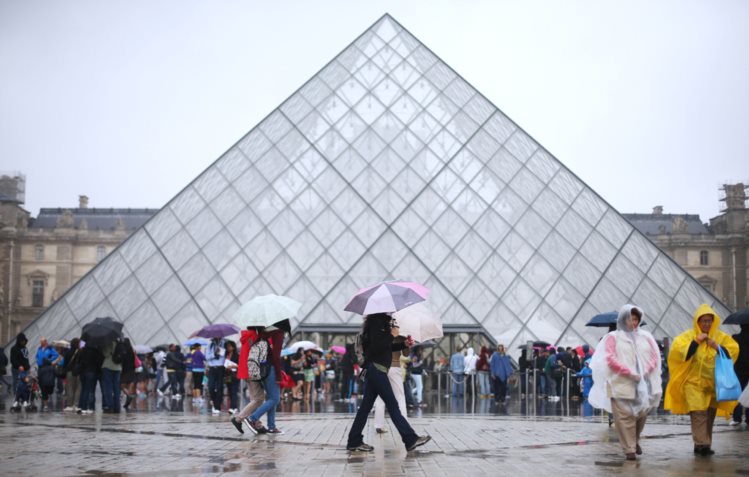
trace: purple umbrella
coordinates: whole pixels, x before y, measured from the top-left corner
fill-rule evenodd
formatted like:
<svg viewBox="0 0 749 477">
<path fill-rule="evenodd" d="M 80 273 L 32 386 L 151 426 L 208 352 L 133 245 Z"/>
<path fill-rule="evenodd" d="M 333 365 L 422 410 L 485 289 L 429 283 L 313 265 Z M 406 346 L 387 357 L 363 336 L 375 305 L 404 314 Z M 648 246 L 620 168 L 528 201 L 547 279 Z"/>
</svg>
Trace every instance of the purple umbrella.
<svg viewBox="0 0 749 477">
<path fill-rule="evenodd" d="M 427 288 L 422 285 L 411 282 L 388 281 L 371 287 L 364 288 L 356 292 L 344 309 L 345 311 L 349 311 L 363 315 L 378 313 L 386 313 L 398 311 L 411 305 L 425 300 L 429 292 Z"/>
<path fill-rule="evenodd" d="M 239 332 L 239 328 L 233 324 L 225 323 L 214 323 L 203 327 L 191 335 L 189 337 L 220 338 L 235 334 Z"/>
</svg>

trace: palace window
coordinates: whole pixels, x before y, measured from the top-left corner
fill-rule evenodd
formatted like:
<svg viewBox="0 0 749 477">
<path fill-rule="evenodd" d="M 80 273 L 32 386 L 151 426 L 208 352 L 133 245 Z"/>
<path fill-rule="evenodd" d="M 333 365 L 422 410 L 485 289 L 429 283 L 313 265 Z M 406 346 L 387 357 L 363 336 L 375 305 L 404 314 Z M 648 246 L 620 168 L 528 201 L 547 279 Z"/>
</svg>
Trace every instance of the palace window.
<svg viewBox="0 0 749 477">
<path fill-rule="evenodd" d="M 709 263 L 709 256 L 708 251 L 704 250 L 700 251 L 700 265 L 708 265 Z"/>
<path fill-rule="evenodd" d="M 105 246 L 101 245 L 98 245 L 96 251 L 96 261 L 98 262 L 102 260 L 107 254 Z"/>
<path fill-rule="evenodd" d="M 36 244 L 38 245 L 35 245 L 35 260 L 39 261 L 44 260 L 44 246 L 40 244 Z"/>
<path fill-rule="evenodd" d="M 44 299 L 44 280 L 33 280 L 32 285 L 32 307 L 42 307 Z"/>
</svg>

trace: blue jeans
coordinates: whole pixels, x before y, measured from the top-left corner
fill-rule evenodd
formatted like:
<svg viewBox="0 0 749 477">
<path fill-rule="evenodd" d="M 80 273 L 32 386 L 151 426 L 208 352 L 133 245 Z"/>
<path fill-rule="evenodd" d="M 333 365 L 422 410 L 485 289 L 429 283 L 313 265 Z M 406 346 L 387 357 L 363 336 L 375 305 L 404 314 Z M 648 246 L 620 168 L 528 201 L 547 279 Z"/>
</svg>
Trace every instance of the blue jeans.
<svg viewBox="0 0 749 477">
<path fill-rule="evenodd" d="M 479 391 L 480 394 L 485 396 L 491 394 L 492 394 L 490 382 L 490 375 L 488 371 L 478 371 L 477 374 L 478 375 Z"/>
<path fill-rule="evenodd" d="M 387 375 L 370 363 L 367 367 L 366 382 L 363 398 L 348 436 L 347 447 L 354 447 L 363 443 L 363 431 L 369 414 L 378 396 L 384 401 L 386 408 L 402 439 L 407 448 L 417 440 L 417 435 L 401 412 Z"/>
<path fill-rule="evenodd" d="M 264 403 L 250 415 L 249 419 L 254 422 L 259 420 L 263 415 L 267 413 L 267 429 L 276 429 L 275 420 L 276 408 L 280 400 L 280 389 L 279 385 L 276 381 L 276 375 L 275 368 L 271 366 L 267 376 L 261 382 L 266 394 Z"/>
<path fill-rule="evenodd" d="M 453 396 L 462 397 L 464 396 L 464 388 L 465 374 L 461 373 L 452 372 L 452 392 Z"/>
<path fill-rule="evenodd" d="M 83 410 L 95 410 L 95 391 L 97 379 L 97 373 L 93 371 L 82 372 L 80 376 L 81 384 L 81 392 L 79 400 L 78 407 Z"/>
<path fill-rule="evenodd" d="M 101 372 L 102 386 L 102 405 L 103 409 L 109 409 L 115 412 L 120 412 L 120 378 L 121 372 L 105 368 L 102 368 Z"/>
</svg>

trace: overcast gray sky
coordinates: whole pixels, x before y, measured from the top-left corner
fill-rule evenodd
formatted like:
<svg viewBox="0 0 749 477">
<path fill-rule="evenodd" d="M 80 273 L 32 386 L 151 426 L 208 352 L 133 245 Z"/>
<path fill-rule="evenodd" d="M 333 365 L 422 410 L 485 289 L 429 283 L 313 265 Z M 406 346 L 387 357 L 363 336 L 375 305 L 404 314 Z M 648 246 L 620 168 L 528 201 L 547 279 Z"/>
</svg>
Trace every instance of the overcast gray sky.
<svg viewBox="0 0 749 477">
<path fill-rule="evenodd" d="M 749 181 L 749 0 L 576 1 L 267 1 L 187 0 L 63 1 L 0 0 L 0 171 L 22 171 L 27 177 L 26 207 L 35 217 L 41 207 L 76 207 L 78 194 L 89 194 L 92 207 L 161 207 L 386 11 L 621 212 L 649 212 L 654 205 L 664 205 L 667 213 L 699 213 L 704 221 L 719 213 L 719 186 L 726 181 Z"/>
</svg>

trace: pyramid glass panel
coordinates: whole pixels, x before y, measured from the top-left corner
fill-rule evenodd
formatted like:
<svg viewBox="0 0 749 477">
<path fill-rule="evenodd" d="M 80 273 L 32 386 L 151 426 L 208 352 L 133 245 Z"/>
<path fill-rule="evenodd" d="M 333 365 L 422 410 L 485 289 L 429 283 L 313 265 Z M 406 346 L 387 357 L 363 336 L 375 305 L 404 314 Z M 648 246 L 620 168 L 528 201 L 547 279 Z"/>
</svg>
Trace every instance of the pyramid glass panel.
<svg viewBox="0 0 749 477">
<path fill-rule="evenodd" d="M 532 338 L 565 345 L 595 344 L 601 331 L 584 325 L 593 316 L 631 302 L 642 306 L 657 338 L 682 332 L 699 303 L 710 303 L 722 317 L 728 309 L 626 221 L 614 208 L 397 22 L 386 14 L 341 52 L 166 204 L 161 210 L 73 286 L 24 331 L 32 343 L 42 335 L 67 339 L 94 317 L 108 315 L 125 323 L 125 333 L 140 345 L 182 341 L 206 323 L 231 321 L 235 309 L 254 296 L 271 293 L 285 294 L 303 303 L 300 313 L 291 322 L 309 332 L 319 325 L 357 328 L 361 318 L 342 309 L 358 288 L 389 279 L 414 280 L 432 289 L 427 304 L 449 325 L 475 328 L 492 341 L 516 346 Z"/>
</svg>

